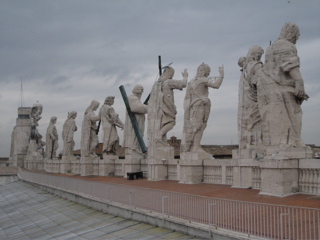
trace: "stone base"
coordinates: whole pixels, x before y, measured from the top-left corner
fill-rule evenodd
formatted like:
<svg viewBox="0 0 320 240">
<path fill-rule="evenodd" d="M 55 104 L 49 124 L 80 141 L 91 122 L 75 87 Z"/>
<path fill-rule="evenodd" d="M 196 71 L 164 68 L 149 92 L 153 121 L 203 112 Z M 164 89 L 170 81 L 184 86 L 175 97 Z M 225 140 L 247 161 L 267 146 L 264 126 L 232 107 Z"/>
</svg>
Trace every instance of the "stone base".
<svg viewBox="0 0 320 240">
<path fill-rule="evenodd" d="M 127 154 L 125 155 L 124 168 L 124 178 L 127 178 L 127 173 L 130 172 L 136 172 L 141 171 L 141 161 L 146 158 L 146 155 L 141 153 L 135 152 L 130 153 L 132 154 Z"/>
<path fill-rule="evenodd" d="M 30 170 L 44 170 L 44 160 L 42 159 L 37 159 L 33 160 L 28 160 L 26 163 L 26 168 Z"/>
<path fill-rule="evenodd" d="M 261 170 L 261 189 L 260 194 L 270 195 L 274 196 L 283 197 L 294 194 L 298 191 L 298 186 L 299 174 L 298 170 L 299 166 L 299 160 L 295 160 L 291 159 L 290 160 L 284 159 L 282 160 L 265 160 L 260 164 Z"/>
<path fill-rule="evenodd" d="M 232 187 L 237 188 L 254 188 L 253 183 L 253 167 L 259 167 L 259 163 L 260 162 L 255 159 L 243 159 L 237 160 L 239 159 L 234 159 L 233 162 L 233 183 Z"/>
<path fill-rule="evenodd" d="M 312 158 L 313 156 L 313 152 L 311 148 L 309 147 L 301 148 L 285 147 L 287 148 L 272 147 L 268 147 L 265 152 L 264 160 L 265 159 L 276 159 L 280 160 L 285 159 L 305 159 Z"/>
<path fill-rule="evenodd" d="M 80 174 L 81 170 L 81 168 L 80 159 L 76 158 L 72 160 L 71 161 L 71 173 L 78 174 Z"/>
<path fill-rule="evenodd" d="M 86 157 L 81 157 L 80 162 L 81 166 L 80 173 L 81 176 L 88 176 L 93 175 L 93 164 L 94 160 L 98 158 L 97 156 L 84 156 Z"/>
<path fill-rule="evenodd" d="M 180 158 L 181 158 L 180 165 L 180 172 L 179 177 L 180 175 L 179 183 L 190 184 L 194 184 L 203 182 L 203 173 L 204 175 L 203 168 L 203 162 L 204 160 L 213 159 L 213 157 L 208 153 L 203 150 L 199 151 L 193 152 L 185 152 L 181 153 Z"/>
<path fill-rule="evenodd" d="M 164 180 L 168 179 L 168 161 L 174 159 L 174 148 L 168 145 L 167 146 L 163 146 L 155 148 L 152 154 L 148 152 L 148 180 L 153 181 L 157 181 Z"/>
<path fill-rule="evenodd" d="M 265 153 L 265 147 L 260 147 L 260 148 L 251 146 L 253 147 L 245 149 L 241 149 L 239 152 L 239 149 L 232 150 L 232 158 L 235 159 L 258 159 L 262 157 L 264 157 Z"/>
<path fill-rule="evenodd" d="M 71 161 L 73 161 L 77 159 L 72 155 L 69 156 L 62 156 L 62 158 L 60 162 L 60 173 L 71 173 Z"/>
<path fill-rule="evenodd" d="M 117 159 L 118 161 L 118 156 L 116 155 L 108 155 L 104 153 L 103 158 L 104 159 L 99 159 L 99 170 L 98 175 L 101 176 L 113 176 L 115 173 L 115 163 Z"/>
</svg>

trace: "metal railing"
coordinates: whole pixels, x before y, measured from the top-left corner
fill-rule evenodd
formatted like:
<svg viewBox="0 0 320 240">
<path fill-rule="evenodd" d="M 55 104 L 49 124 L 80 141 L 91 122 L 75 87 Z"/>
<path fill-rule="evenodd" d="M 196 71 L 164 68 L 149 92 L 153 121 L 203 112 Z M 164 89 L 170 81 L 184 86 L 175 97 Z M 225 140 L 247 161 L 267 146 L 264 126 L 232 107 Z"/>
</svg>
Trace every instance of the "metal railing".
<svg viewBox="0 0 320 240">
<path fill-rule="evenodd" d="M 19 169 L 19 177 L 24 180 L 73 193 L 98 200 L 113 202 L 131 207 L 161 214 L 163 218 L 167 218 L 174 217 L 186 220 L 190 222 L 200 223 L 208 226 L 208 231 L 215 229 L 225 229 L 243 233 L 249 236 L 256 236 L 271 239 L 320 239 L 319 223 L 320 217 L 320 209 L 284 206 L 230 200 L 206 197 L 181 193 L 143 188 L 125 185 L 86 180 L 78 178 L 54 175 L 27 171 Z"/>
</svg>

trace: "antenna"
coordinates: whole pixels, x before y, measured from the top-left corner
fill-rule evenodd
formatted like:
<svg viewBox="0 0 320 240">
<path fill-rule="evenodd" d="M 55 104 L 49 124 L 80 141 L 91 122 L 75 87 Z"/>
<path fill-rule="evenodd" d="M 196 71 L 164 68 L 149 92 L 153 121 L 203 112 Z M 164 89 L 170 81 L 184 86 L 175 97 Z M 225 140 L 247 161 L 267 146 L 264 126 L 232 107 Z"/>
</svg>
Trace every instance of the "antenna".
<svg viewBox="0 0 320 240">
<path fill-rule="evenodd" d="M 21 81 L 20 94 L 20 107 L 23 107 L 23 88 L 22 79 L 21 77 Z"/>
</svg>

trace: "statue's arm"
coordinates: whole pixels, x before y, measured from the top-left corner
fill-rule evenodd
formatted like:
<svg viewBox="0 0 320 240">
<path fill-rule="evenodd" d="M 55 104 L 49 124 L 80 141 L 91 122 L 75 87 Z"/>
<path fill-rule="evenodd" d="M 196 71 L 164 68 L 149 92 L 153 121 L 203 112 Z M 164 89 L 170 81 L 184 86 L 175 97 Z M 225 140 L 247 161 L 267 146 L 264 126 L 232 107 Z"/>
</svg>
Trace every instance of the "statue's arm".
<svg viewBox="0 0 320 240">
<path fill-rule="evenodd" d="M 181 90 L 187 86 L 188 76 L 187 68 L 186 70 L 185 68 L 183 73 L 182 71 L 183 80 L 171 80 L 170 83 L 171 81 L 170 87 L 173 89 L 177 89 Z"/>
<path fill-rule="evenodd" d="M 216 89 L 219 89 L 223 81 L 224 77 L 224 68 L 223 64 L 221 68 L 220 66 L 219 69 L 220 76 L 215 79 L 215 81 L 213 81 L 209 80 L 208 82 L 208 86 Z"/>
<path fill-rule="evenodd" d="M 289 75 L 294 79 L 295 85 L 295 95 L 300 98 L 303 98 L 305 96 L 304 83 L 299 67 L 294 67 L 296 68 L 292 68 L 289 72 Z"/>
<path fill-rule="evenodd" d="M 148 106 L 140 102 L 141 101 L 137 98 L 139 97 L 132 97 L 130 98 L 129 96 L 129 105 L 132 112 L 133 113 L 142 114 L 146 114 L 148 110 Z"/>
<path fill-rule="evenodd" d="M 100 120 L 100 116 L 98 114 L 97 116 L 94 114 L 92 114 L 91 119 L 92 122 L 95 122 Z"/>
</svg>

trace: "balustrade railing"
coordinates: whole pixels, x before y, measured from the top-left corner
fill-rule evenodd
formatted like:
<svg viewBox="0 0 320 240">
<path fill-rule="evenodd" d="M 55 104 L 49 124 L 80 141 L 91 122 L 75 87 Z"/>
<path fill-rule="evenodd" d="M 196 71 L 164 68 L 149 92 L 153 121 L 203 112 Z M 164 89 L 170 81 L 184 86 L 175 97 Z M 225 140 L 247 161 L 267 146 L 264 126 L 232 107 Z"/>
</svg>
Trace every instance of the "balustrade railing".
<svg viewBox="0 0 320 240">
<path fill-rule="evenodd" d="M 141 209 L 160 214 L 163 218 L 168 217 L 173 217 L 182 219 L 191 222 L 203 224 L 208 227 L 208 231 L 215 229 L 225 229 L 255 236 L 263 237 L 269 239 L 320 239 L 319 225 L 320 213 L 319 209 L 284 206 L 220 199 L 187 194 L 143 188 L 125 185 L 93 181 L 70 177 L 32 172 L 19 169 L 19 177 L 24 180 L 69 192 L 103 202 L 122 204 L 132 208 Z"/>
</svg>

